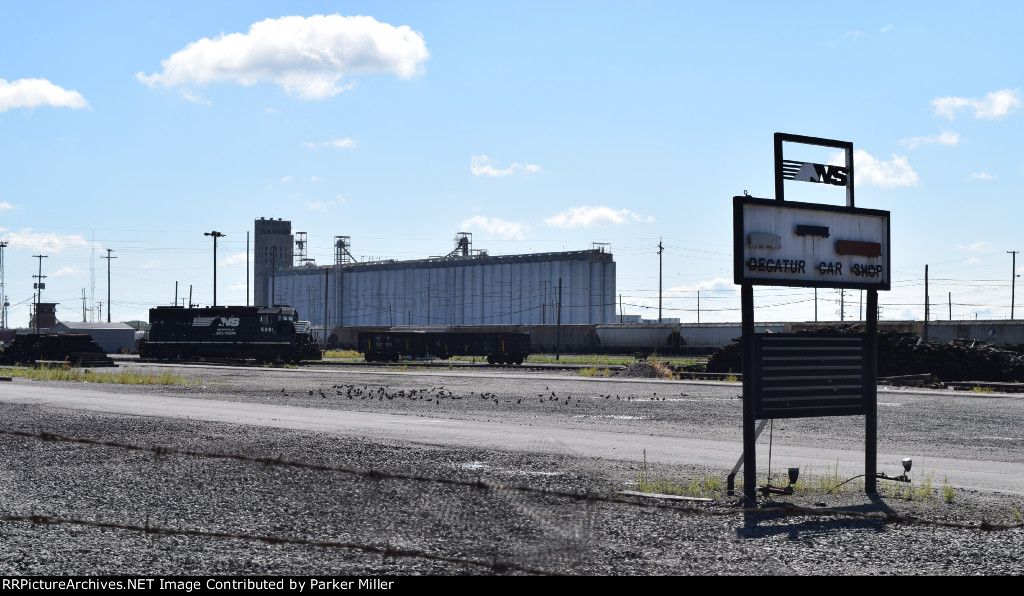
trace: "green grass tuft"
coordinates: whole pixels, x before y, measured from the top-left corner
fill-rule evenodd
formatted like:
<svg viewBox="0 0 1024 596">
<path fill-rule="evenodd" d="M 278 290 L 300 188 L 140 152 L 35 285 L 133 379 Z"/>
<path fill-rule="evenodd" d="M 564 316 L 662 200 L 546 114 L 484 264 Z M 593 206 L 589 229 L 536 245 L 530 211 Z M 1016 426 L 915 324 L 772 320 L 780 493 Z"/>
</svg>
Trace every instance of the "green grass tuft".
<svg viewBox="0 0 1024 596">
<path fill-rule="evenodd" d="M 15 377 L 39 380 L 118 384 L 129 385 L 201 385 L 202 381 L 196 380 L 190 381 L 182 375 L 168 371 L 155 375 L 151 373 L 143 374 L 130 369 L 117 371 L 96 371 L 88 369 L 65 367 L 51 367 L 25 368 L 18 367 L 1 369 L 0 374 Z"/>
</svg>

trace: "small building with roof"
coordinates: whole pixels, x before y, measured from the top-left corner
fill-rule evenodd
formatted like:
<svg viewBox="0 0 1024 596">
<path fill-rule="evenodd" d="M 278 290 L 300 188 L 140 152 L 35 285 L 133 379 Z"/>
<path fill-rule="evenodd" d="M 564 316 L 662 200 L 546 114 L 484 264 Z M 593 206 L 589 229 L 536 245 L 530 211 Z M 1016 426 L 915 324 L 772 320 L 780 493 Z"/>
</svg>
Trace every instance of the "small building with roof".
<svg viewBox="0 0 1024 596">
<path fill-rule="evenodd" d="M 50 332 L 60 334 L 72 333 L 77 334 L 89 334 L 105 353 L 112 354 L 133 352 L 135 345 L 135 329 L 125 323 L 87 322 L 59 322 L 51 328 Z"/>
</svg>

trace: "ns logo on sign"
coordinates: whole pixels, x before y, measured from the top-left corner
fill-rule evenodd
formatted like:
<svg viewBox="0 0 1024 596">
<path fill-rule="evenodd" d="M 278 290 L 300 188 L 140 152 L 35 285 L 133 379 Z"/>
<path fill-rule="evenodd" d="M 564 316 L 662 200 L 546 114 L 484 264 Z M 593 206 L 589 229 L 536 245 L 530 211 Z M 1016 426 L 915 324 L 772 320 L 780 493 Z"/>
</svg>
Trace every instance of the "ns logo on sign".
<svg viewBox="0 0 1024 596">
<path fill-rule="evenodd" d="M 848 186 L 850 169 L 843 166 L 821 164 L 788 160 L 783 160 L 783 179 L 828 184 L 836 186 Z"/>
</svg>

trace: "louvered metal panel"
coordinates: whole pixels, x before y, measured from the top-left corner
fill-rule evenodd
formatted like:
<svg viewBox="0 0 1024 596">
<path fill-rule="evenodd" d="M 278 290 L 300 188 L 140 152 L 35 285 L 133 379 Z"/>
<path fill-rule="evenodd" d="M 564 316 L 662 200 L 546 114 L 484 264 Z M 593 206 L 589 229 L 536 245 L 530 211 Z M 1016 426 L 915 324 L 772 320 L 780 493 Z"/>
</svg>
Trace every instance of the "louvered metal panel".
<svg viewBox="0 0 1024 596">
<path fill-rule="evenodd" d="M 857 415 L 865 414 L 865 337 L 861 335 L 778 334 L 759 334 L 754 336 L 754 381 L 755 418 L 760 419 Z"/>
</svg>

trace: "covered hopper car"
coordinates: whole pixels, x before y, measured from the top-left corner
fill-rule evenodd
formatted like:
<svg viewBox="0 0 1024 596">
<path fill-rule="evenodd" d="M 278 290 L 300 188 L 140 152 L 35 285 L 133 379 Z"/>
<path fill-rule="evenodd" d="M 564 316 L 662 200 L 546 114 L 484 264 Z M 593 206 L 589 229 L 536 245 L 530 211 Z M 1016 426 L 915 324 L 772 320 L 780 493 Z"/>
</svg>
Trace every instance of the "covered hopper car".
<svg viewBox="0 0 1024 596">
<path fill-rule="evenodd" d="M 266 362 L 281 361 L 322 360 L 322 347 L 311 335 L 309 322 L 297 320 L 296 309 L 286 306 L 265 307 L 247 306 L 224 306 L 204 308 L 186 308 L 178 306 L 161 306 L 150 310 L 150 329 L 147 338 L 139 342 L 139 355 L 144 358 L 190 360 L 205 358 L 251 360 Z"/>
<path fill-rule="evenodd" d="M 420 330 L 416 331 L 368 331 L 358 333 L 359 350 L 365 353 L 366 362 L 396 362 L 402 357 L 431 357 L 446 359 L 456 356 L 485 356 L 489 364 L 521 364 L 530 352 L 530 337 L 529 333 L 500 332 L 437 331 Z"/>
</svg>

